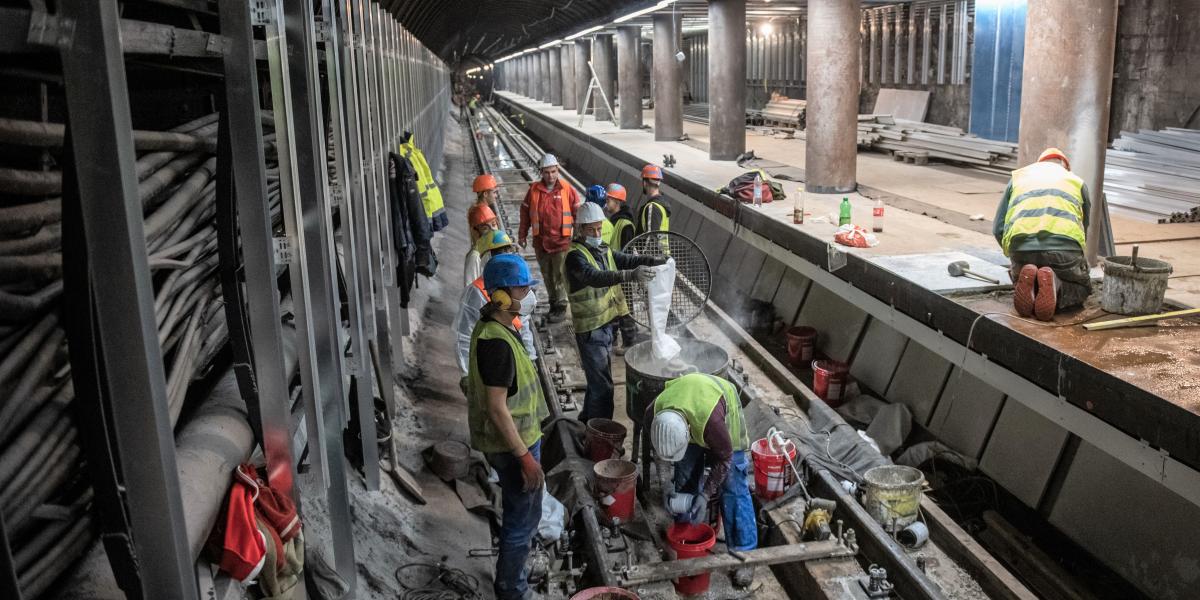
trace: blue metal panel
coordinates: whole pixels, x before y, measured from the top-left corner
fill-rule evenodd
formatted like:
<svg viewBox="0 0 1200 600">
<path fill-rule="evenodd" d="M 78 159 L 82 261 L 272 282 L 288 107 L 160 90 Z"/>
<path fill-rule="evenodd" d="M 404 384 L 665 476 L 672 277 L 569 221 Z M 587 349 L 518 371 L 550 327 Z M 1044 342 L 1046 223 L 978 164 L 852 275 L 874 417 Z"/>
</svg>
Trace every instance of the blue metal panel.
<svg viewBox="0 0 1200 600">
<path fill-rule="evenodd" d="M 974 49 L 972 58 L 970 132 L 988 139 L 1017 141 L 1019 121 L 1026 7 L 1026 0 L 980 0 L 976 3 Z"/>
</svg>

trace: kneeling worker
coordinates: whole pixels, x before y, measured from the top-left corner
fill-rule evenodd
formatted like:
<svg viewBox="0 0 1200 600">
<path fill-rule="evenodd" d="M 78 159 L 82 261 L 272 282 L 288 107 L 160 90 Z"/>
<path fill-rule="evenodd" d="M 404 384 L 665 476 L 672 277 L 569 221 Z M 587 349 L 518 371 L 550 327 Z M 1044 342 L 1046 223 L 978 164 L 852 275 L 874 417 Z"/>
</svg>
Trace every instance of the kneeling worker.
<svg viewBox="0 0 1200 600">
<path fill-rule="evenodd" d="M 588 201 L 579 208 L 577 218 L 577 239 L 571 244 L 566 261 L 566 274 L 572 318 L 578 348 L 587 383 L 584 406 L 579 416 L 580 422 L 599 417 L 611 419 L 614 411 L 611 369 L 611 354 L 616 321 L 629 312 L 620 283 L 636 281 L 647 282 L 654 278 L 655 272 L 651 267 L 666 262 L 661 256 L 633 255 L 616 252 L 602 242 L 602 226 L 606 220 L 602 207 Z"/>
<path fill-rule="evenodd" d="M 754 506 L 748 487 L 749 443 L 738 392 L 731 382 L 713 375 L 691 373 L 667 382 L 665 388 L 647 408 L 643 421 L 650 434 L 652 446 L 659 462 L 658 467 L 667 508 L 681 504 L 675 496 L 679 494 L 690 495 L 689 507 L 676 518 L 693 523 L 706 523 L 708 502 L 720 492 L 722 514 L 728 548 L 735 551 L 757 548 L 757 529 Z M 753 569 L 743 568 L 734 572 L 734 585 L 747 587 L 753 579 Z M 674 463 L 674 478 L 664 477 L 668 471 L 666 463 Z M 711 469 L 706 480 L 703 475 L 707 464 Z"/>
<path fill-rule="evenodd" d="M 541 423 L 548 411 L 536 369 L 513 326 L 529 296 L 531 287 L 537 284 L 524 261 L 518 255 L 504 254 L 491 258 L 484 270 L 484 282 L 491 299 L 481 311 L 481 317 L 472 334 L 468 388 L 468 418 L 471 446 L 482 453 L 499 475 L 503 512 L 494 585 L 495 596 L 501 600 L 524 600 L 529 593 L 525 568 L 532 538 L 540 521 L 544 476 L 540 463 Z"/>
</svg>

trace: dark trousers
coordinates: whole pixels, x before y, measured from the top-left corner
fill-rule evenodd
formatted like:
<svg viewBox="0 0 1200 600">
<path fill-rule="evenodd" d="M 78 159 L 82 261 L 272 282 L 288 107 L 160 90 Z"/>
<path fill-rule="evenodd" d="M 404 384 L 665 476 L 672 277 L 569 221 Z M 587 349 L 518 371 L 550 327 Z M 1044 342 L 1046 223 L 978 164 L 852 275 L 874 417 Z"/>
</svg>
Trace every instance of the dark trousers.
<svg viewBox="0 0 1200 600">
<path fill-rule="evenodd" d="M 576 334 L 577 345 L 587 384 L 583 408 L 578 419 L 585 423 L 592 418 L 612 418 L 614 411 L 614 385 L 611 373 L 611 353 L 616 327 L 613 322 L 591 331 Z"/>
<path fill-rule="evenodd" d="M 497 471 L 502 494 L 502 523 L 499 538 L 494 588 L 495 597 L 501 600 L 524 600 L 529 593 L 528 574 L 525 569 L 530 550 L 532 538 L 540 522 L 543 489 L 527 492 L 523 490 L 524 483 L 519 460 L 507 452 L 486 454 L 487 461 Z M 528 449 L 540 461 L 540 440 Z"/>
<path fill-rule="evenodd" d="M 737 551 L 757 548 L 757 525 L 754 506 L 749 490 L 748 484 L 750 461 L 745 451 L 734 451 L 731 460 L 732 464 L 727 477 L 721 488 L 720 502 L 726 539 L 729 549 Z M 699 445 L 689 444 L 683 458 L 674 465 L 674 485 L 677 492 L 699 493 L 708 451 Z"/>
<path fill-rule="evenodd" d="M 623 346 L 627 349 L 641 341 L 636 321 L 630 315 L 626 315 L 619 318 L 617 323 L 619 328 Z"/>
<path fill-rule="evenodd" d="M 1082 251 L 1033 251 L 1027 252 L 1015 251 L 1010 254 L 1011 263 L 1010 272 L 1011 279 L 1016 282 L 1022 267 L 1028 263 L 1039 267 L 1051 267 L 1059 281 L 1057 293 L 1057 308 L 1062 309 L 1082 305 L 1092 292 L 1088 264 Z"/>
</svg>

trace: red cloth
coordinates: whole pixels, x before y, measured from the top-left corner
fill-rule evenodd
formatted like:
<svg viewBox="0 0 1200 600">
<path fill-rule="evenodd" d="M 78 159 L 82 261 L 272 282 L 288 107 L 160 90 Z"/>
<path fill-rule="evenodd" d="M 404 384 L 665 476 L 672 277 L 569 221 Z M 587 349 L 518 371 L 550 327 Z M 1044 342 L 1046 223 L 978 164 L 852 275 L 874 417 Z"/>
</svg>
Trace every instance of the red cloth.
<svg viewBox="0 0 1200 600">
<path fill-rule="evenodd" d="M 534 236 L 534 244 L 547 253 L 567 252 L 572 238 L 562 235 L 563 217 L 562 198 L 561 194 L 565 194 L 572 213 L 576 213 L 581 202 L 578 192 L 560 178 L 554 188 L 548 190 L 540 180 L 531 185 L 521 205 L 518 239 L 523 242 L 527 240 L 531 225 L 530 211 L 534 195 L 538 195 L 538 210 L 541 232 Z"/>
<path fill-rule="evenodd" d="M 237 479 L 243 481 L 252 480 L 258 485 L 258 494 L 255 504 L 258 515 L 271 525 L 282 542 L 288 542 L 298 534 L 300 529 L 300 520 L 292 499 L 274 489 L 258 476 L 257 470 L 251 464 L 242 464 L 237 471 Z"/>
<path fill-rule="evenodd" d="M 252 480 L 248 481 L 242 477 L 235 477 L 231 488 L 226 514 L 225 531 L 220 568 L 239 581 L 244 582 L 256 578 L 265 563 L 266 555 L 266 541 L 256 525 L 254 504 L 259 490 L 257 483 Z"/>
</svg>

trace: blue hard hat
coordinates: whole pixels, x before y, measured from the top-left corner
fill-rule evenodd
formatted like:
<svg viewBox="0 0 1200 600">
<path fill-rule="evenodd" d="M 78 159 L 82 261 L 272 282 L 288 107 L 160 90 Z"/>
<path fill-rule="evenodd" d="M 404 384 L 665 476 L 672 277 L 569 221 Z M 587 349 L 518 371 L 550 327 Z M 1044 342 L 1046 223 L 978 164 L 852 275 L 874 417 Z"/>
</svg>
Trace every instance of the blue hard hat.
<svg viewBox="0 0 1200 600">
<path fill-rule="evenodd" d="M 538 285 L 540 282 L 532 277 L 528 266 L 523 258 L 515 254 L 502 254 L 491 258 L 487 263 L 483 271 L 484 285 L 489 292 L 501 288 Z"/>
<path fill-rule="evenodd" d="M 601 185 L 593 185 L 586 190 L 586 200 L 603 206 L 606 202 L 607 194 L 605 187 Z"/>
</svg>

